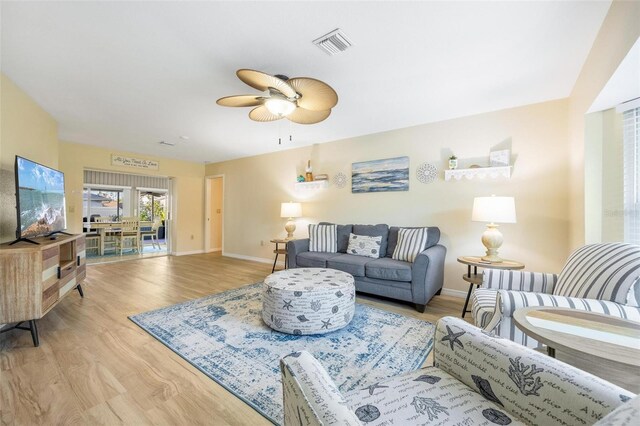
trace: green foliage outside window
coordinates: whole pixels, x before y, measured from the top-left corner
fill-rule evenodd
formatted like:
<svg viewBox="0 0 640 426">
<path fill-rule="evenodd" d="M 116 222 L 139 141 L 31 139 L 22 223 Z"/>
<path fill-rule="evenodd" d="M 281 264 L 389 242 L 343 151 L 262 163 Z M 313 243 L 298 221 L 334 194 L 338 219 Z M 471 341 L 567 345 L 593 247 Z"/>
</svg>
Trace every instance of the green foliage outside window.
<svg viewBox="0 0 640 426">
<path fill-rule="evenodd" d="M 151 195 L 144 195 L 140 197 L 140 220 L 145 221 L 152 221 L 157 218 L 164 220 L 166 219 L 166 211 L 165 207 L 161 201 Z"/>
</svg>

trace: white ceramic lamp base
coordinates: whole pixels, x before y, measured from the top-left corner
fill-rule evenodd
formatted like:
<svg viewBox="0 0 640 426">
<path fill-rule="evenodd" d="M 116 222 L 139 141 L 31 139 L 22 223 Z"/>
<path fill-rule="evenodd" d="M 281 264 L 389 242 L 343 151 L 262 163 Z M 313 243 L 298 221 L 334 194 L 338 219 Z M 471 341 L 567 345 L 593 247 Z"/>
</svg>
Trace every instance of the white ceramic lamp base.
<svg viewBox="0 0 640 426">
<path fill-rule="evenodd" d="M 499 225 L 492 223 L 487 225 L 487 228 L 483 234 L 481 239 L 483 244 L 486 248 L 486 255 L 482 257 L 482 260 L 494 263 L 498 263 L 503 261 L 498 255 L 498 250 L 501 246 L 503 242 L 503 237 L 501 232 L 497 229 Z"/>
<path fill-rule="evenodd" d="M 295 222 L 293 218 L 289 218 L 288 221 L 285 226 L 285 230 L 287 231 L 287 235 L 286 239 L 291 240 L 289 239 L 293 239 L 295 230 L 296 230 L 296 226 Z"/>
</svg>

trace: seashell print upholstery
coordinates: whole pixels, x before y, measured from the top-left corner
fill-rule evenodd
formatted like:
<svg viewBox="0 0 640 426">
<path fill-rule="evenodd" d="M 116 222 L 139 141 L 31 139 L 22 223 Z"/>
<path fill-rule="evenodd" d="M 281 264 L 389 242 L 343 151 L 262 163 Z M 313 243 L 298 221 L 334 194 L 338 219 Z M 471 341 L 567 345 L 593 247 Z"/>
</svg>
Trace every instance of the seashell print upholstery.
<svg viewBox="0 0 640 426">
<path fill-rule="evenodd" d="M 459 318 L 445 317 L 438 322 L 434 338 L 434 365 L 376 383 L 364 384 L 360 389 L 342 394 L 318 361 L 305 351 L 282 358 L 281 365 L 284 393 L 285 425 L 326 425 L 330 424 L 380 426 L 392 424 L 485 425 L 522 425 L 575 424 L 592 425 L 621 407 L 632 407 L 628 401 L 635 396 L 628 391 L 531 349 L 502 338 L 493 336 Z M 622 413 L 628 417 L 629 408 Z"/>
</svg>

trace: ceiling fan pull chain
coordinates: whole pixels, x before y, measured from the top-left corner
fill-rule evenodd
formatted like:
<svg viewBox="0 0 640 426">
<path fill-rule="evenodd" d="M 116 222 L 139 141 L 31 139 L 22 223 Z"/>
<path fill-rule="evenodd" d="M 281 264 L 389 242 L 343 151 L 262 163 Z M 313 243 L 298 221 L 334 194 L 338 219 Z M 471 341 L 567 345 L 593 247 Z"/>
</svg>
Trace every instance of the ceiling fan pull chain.
<svg viewBox="0 0 640 426">
<path fill-rule="evenodd" d="M 293 122 L 289 121 L 288 124 L 289 122 L 289 141 L 292 142 L 292 135 L 291 128 L 292 124 L 291 123 Z"/>
</svg>

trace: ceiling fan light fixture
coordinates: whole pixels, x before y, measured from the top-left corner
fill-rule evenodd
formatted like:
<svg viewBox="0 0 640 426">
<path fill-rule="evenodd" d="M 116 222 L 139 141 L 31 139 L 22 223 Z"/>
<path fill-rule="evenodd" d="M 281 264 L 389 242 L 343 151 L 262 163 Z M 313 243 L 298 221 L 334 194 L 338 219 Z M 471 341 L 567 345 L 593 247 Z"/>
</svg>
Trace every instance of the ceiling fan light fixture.
<svg viewBox="0 0 640 426">
<path fill-rule="evenodd" d="M 281 117 L 286 116 L 292 113 L 296 108 L 295 103 L 287 99 L 278 97 L 271 97 L 265 101 L 265 105 L 268 110 L 273 114 Z"/>
</svg>

